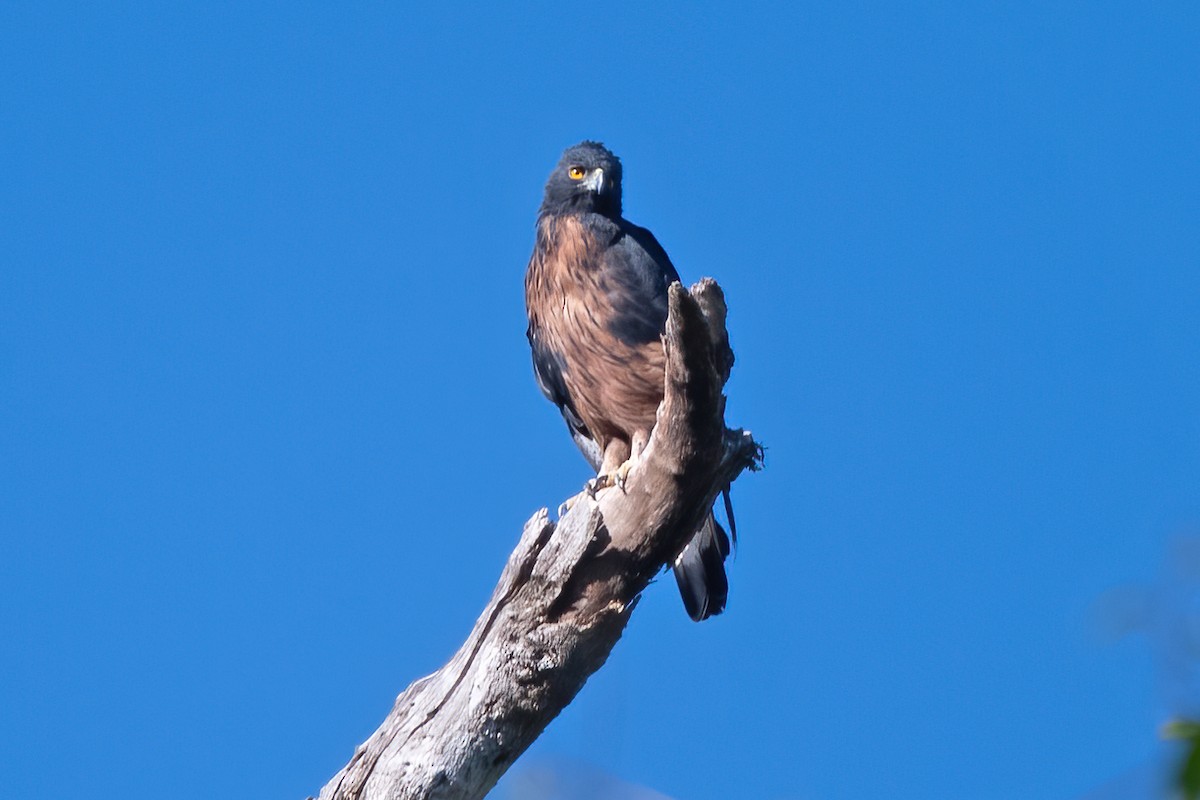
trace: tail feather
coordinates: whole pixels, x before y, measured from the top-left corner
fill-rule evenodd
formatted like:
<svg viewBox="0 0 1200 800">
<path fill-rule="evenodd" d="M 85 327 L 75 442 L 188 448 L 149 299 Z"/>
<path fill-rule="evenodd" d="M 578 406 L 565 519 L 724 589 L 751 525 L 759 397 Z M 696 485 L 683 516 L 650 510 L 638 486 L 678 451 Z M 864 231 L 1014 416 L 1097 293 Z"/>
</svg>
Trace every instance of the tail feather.
<svg viewBox="0 0 1200 800">
<path fill-rule="evenodd" d="M 730 540 L 711 512 L 705 521 L 675 560 L 673 569 L 686 610 L 693 621 L 701 621 L 724 611 L 728 593 L 728 583 L 723 563 L 730 551 Z"/>
<path fill-rule="evenodd" d="M 733 547 L 737 548 L 738 537 L 736 523 L 730 493 L 730 487 L 726 486 L 721 492 L 729 526 L 729 532 L 731 536 Z"/>
</svg>

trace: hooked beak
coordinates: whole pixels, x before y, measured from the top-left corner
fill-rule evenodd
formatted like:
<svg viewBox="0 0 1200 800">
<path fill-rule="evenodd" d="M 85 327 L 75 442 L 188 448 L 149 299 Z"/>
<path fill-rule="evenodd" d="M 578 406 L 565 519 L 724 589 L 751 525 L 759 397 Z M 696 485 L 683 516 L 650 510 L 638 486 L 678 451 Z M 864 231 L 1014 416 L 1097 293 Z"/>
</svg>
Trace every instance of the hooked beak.
<svg viewBox="0 0 1200 800">
<path fill-rule="evenodd" d="M 599 194 L 603 194 L 607 187 L 607 177 L 602 169 L 596 168 L 587 178 L 584 183 L 585 187 L 592 192 Z"/>
</svg>

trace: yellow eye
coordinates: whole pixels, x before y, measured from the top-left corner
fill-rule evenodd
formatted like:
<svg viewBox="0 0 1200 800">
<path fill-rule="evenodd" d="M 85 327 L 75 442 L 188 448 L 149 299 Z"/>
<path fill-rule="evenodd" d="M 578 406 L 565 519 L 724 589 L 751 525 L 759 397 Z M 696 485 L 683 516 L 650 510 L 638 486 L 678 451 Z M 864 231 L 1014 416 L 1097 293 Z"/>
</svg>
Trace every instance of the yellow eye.
<svg viewBox="0 0 1200 800">
<path fill-rule="evenodd" d="M 569 168 L 568 173 L 569 177 L 573 180 L 582 180 L 585 175 L 585 169 L 579 166 L 573 166 Z"/>
</svg>

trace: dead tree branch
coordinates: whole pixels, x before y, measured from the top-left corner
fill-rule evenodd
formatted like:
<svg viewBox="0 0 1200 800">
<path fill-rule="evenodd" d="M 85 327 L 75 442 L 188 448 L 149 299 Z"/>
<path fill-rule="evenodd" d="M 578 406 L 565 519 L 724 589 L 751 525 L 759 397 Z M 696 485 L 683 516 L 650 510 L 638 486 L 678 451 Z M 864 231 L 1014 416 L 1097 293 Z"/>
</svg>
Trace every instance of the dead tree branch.
<svg viewBox="0 0 1200 800">
<path fill-rule="evenodd" d="M 715 282 L 705 279 L 687 291 L 677 284 L 671 287 L 669 316 L 664 337 L 667 360 L 665 394 L 651 439 L 631 472 L 625 487 L 602 490 L 594 500 L 582 493 L 556 525 L 543 508 L 528 522 L 489 602 L 462 647 L 442 669 L 413 683 L 399 696 L 385 721 L 320 793 L 320 800 L 464 800 L 482 798 L 609 657 L 647 583 L 677 554 L 701 522 L 721 488 L 760 463 L 761 449 L 748 432 L 725 428 L 723 388 L 732 360 L 726 333 L 724 296 Z"/>
</svg>

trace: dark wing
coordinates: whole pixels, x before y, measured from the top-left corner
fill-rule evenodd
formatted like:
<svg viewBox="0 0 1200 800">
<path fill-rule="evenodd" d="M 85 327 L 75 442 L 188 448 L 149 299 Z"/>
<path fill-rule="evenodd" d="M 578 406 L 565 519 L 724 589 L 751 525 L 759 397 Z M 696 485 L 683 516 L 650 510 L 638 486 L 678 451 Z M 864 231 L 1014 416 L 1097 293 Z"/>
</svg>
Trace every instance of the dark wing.
<svg viewBox="0 0 1200 800">
<path fill-rule="evenodd" d="M 562 356 L 549 347 L 541 340 L 535 327 L 531 323 L 527 330 L 527 337 L 530 343 L 534 370 L 537 382 L 544 396 L 558 407 L 574 440 L 584 456 L 596 471 L 601 467 L 602 455 L 598 446 L 580 417 L 572 401 L 563 378 L 563 366 Z"/>
<path fill-rule="evenodd" d="M 628 296 L 640 298 L 640 302 L 618 305 L 618 315 L 610 326 L 614 334 L 627 341 L 642 342 L 658 337 L 664 329 L 668 309 L 667 290 L 671 283 L 681 281 L 678 273 L 664 249 L 649 230 L 625 222 L 623 228 L 624 236 L 612 250 L 624 263 Z M 730 553 L 730 539 L 711 511 L 701 526 L 675 560 L 673 569 L 686 610 L 693 620 L 700 621 L 721 613 L 725 609 L 728 593 L 728 582 L 723 563 Z M 725 372 L 732 363 L 732 354 L 727 341 L 717 344 L 722 351 L 727 351 Z M 732 507 L 725 492 L 726 507 L 731 527 L 734 531 Z"/>
<path fill-rule="evenodd" d="M 667 277 L 667 285 L 680 280 L 678 273 L 664 249 L 649 230 L 632 224 L 625 221 L 624 228 L 628 236 L 635 240 L 656 264 L 660 267 Z"/>
<path fill-rule="evenodd" d="M 665 326 L 668 307 L 667 290 L 671 283 L 679 281 L 679 276 L 665 251 L 650 231 L 622 220 L 617 238 L 604 252 L 604 266 L 608 280 L 608 296 L 614 313 L 608 329 L 625 344 L 635 345 L 658 340 Z"/>
</svg>

